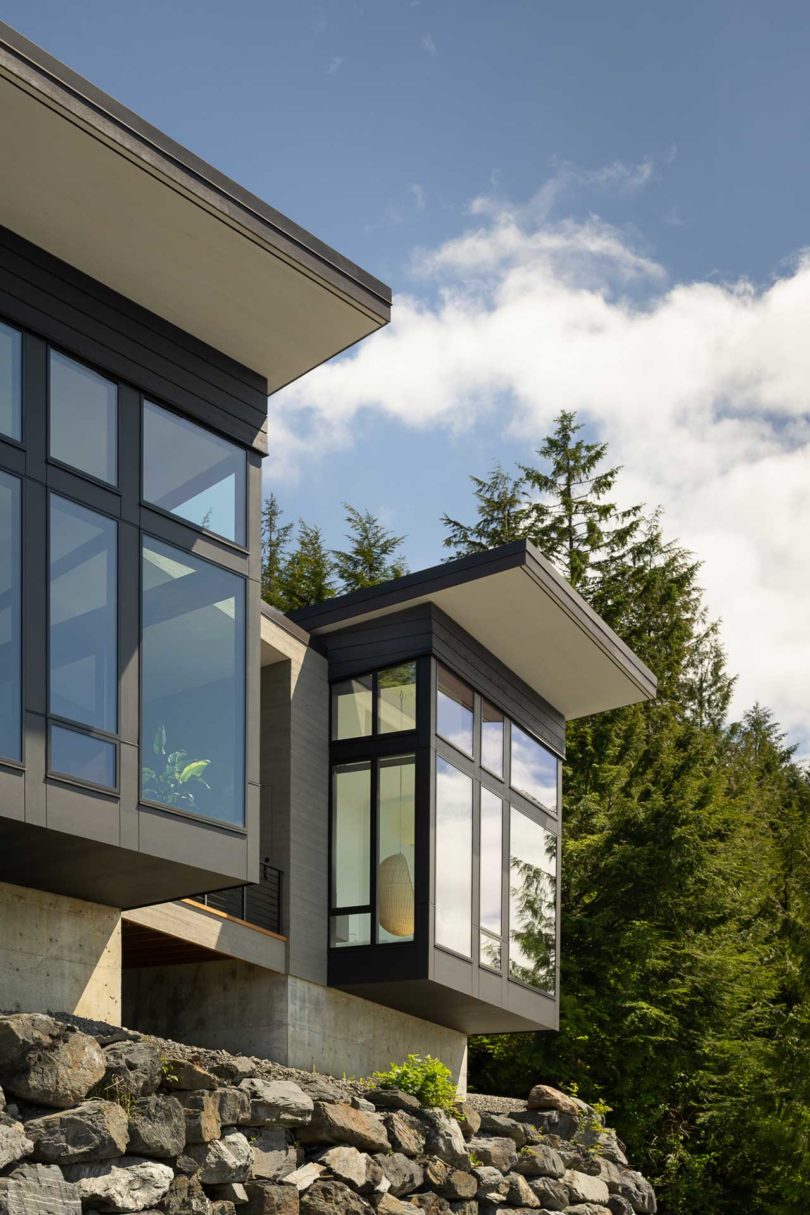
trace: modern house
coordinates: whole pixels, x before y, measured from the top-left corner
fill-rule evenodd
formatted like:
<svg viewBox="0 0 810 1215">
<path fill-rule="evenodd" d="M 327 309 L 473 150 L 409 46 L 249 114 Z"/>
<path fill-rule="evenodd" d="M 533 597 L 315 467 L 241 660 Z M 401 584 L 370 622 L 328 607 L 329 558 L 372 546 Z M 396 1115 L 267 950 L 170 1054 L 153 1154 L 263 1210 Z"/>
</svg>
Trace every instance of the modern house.
<svg viewBox="0 0 810 1215">
<path fill-rule="evenodd" d="M 267 396 L 387 323 L 391 296 L 386 287 L 9 29 L 0 27 L 0 368 L 0 1008 L 62 1009 L 208 1045 L 268 1055 L 293 1065 L 362 1073 L 415 1049 L 440 1055 L 463 1077 L 467 1034 L 556 1027 L 558 1014 L 560 774 L 566 721 L 654 696 L 655 678 L 540 556 L 523 543 L 437 567 L 285 617 L 260 601 L 261 460 L 268 448 Z"/>
</svg>

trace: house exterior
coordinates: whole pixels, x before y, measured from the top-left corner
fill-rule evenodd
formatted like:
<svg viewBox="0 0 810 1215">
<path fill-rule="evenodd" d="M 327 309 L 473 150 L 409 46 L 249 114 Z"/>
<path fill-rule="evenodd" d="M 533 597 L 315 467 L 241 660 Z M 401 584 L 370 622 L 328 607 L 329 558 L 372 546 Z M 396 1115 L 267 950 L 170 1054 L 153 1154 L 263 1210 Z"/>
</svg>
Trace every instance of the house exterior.
<svg viewBox="0 0 810 1215">
<path fill-rule="evenodd" d="M 443 1056 L 463 1081 L 467 1034 L 557 1027 L 561 774 L 566 720 L 653 696 L 654 677 L 530 546 L 520 544 L 444 565 L 286 617 L 261 602 L 261 462 L 268 449 L 267 396 L 388 322 L 389 289 L 6 27 L 0 24 L 0 159 L 6 167 L 0 200 L 0 1008 L 58 1009 L 329 1071 L 364 1073 L 414 1048 Z"/>
</svg>

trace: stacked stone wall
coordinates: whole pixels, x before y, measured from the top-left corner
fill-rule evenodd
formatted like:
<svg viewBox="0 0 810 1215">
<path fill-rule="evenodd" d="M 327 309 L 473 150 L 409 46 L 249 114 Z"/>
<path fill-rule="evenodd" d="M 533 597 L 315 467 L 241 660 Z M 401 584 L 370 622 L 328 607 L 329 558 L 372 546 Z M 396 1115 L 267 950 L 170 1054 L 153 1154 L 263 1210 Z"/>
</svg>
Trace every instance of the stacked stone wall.
<svg viewBox="0 0 810 1215">
<path fill-rule="evenodd" d="M 474 1096 L 450 1110 L 426 1109 L 410 1094 L 294 1071 L 268 1061 L 198 1049 L 75 1018 L 22 1013 L 0 1016 L 0 1215 L 375 1215 L 446 1215 L 520 1215 L 566 1212 L 570 1215 L 655 1215 L 655 1197 L 649 1183 L 628 1165 L 622 1145 L 593 1108 L 546 1085 L 535 1085 L 526 1101 Z"/>
</svg>

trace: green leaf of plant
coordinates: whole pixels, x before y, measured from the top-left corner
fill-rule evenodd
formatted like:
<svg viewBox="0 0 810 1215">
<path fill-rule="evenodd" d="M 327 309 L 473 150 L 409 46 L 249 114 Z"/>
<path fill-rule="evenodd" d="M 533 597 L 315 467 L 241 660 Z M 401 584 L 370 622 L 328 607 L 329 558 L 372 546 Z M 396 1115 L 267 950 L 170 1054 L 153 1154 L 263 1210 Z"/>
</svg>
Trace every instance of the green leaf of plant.
<svg viewBox="0 0 810 1215">
<path fill-rule="evenodd" d="M 210 763 L 210 760 L 198 760 L 186 765 L 179 774 L 179 781 L 184 784 L 193 778 L 199 778 Z"/>
<path fill-rule="evenodd" d="M 156 754 L 165 755 L 166 741 L 166 732 L 165 725 L 161 725 L 156 732 L 153 743 L 153 749 Z"/>
</svg>

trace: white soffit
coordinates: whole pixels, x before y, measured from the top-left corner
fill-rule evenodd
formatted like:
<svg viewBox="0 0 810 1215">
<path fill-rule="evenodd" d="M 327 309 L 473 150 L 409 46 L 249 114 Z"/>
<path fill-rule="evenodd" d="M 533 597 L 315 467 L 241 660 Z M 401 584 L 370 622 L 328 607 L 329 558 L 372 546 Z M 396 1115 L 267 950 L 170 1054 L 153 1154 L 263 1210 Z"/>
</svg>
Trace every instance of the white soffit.
<svg viewBox="0 0 810 1215">
<path fill-rule="evenodd" d="M 4 167 L 0 204 L 0 224 L 267 378 L 271 393 L 386 323 L 390 312 L 386 288 L 307 235 L 311 249 L 288 220 L 289 234 L 249 207 L 250 195 L 233 198 L 145 138 L 115 121 L 27 61 L 9 53 L 8 27 L 0 27 L 0 162 Z"/>
</svg>

